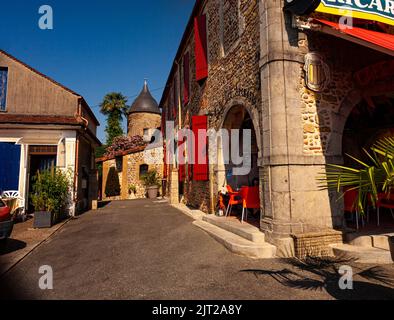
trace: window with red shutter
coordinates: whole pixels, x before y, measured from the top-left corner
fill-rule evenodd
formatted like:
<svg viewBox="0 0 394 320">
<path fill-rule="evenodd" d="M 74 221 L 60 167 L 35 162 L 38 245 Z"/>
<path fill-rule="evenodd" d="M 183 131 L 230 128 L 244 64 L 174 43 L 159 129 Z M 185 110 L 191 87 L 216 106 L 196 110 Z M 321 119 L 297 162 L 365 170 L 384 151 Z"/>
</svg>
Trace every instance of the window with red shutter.
<svg viewBox="0 0 394 320">
<path fill-rule="evenodd" d="M 195 18 L 194 24 L 195 42 L 195 48 L 196 70 L 196 80 L 199 81 L 206 79 L 208 76 L 208 61 L 207 38 L 207 34 L 206 15 L 202 15 Z"/>
<path fill-rule="evenodd" d="M 193 116 L 192 121 L 192 130 L 194 134 L 195 138 L 195 155 L 194 153 L 195 161 L 193 173 L 193 181 L 205 181 L 209 180 L 208 152 L 208 138 L 206 134 L 208 125 L 208 116 Z M 200 131 L 205 131 L 204 137 L 200 135 Z"/>
<path fill-rule="evenodd" d="M 189 73 L 190 67 L 189 68 L 190 61 L 190 57 L 188 52 L 184 55 L 183 62 L 183 101 L 184 105 L 187 105 L 189 101 L 190 75 L 190 71 Z"/>
</svg>

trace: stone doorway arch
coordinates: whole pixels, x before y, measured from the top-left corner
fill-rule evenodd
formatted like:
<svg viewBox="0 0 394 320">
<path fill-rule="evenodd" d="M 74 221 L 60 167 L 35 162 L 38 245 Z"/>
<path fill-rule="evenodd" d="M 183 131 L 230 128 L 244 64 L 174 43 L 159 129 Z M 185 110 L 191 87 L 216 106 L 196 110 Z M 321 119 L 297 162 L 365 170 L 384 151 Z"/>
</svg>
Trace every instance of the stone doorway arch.
<svg viewBox="0 0 394 320">
<path fill-rule="evenodd" d="M 251 142 L 251 169 L 248 175 L 232 175 L 233 170 L 236 166 L 231 163 L 231 143 L 228 150 L 227 141 L 222 135 L 219 135 L 217 145 L 217 161 L 215 173 L 216 177 L 216 186 L 217 192 L 221 191 L 226 192 L 227 184 L 234 188 L 232 189 L 237 189 L 243 186 L 249 186 L 261 184 L 260 177 L 259 160 L 261 157 L 260 130 L 257 119 L 257 114 L 247 107 L 241 102 L 241 101 L 234 102 L 228 107 L 227 107 L 220 124 L 220 127 L 216 129 L 217 131 L 228 132 L 228 136 L 231 140 L 231 130 L 238 128 L 240 136 L 240 146 L 235 146 L 242 156 L 243 144 L 242 146 L 243 137 L 242 133 L 244 128 L 245 129 L 251 130 L 252 141 Z"/>
</svg>

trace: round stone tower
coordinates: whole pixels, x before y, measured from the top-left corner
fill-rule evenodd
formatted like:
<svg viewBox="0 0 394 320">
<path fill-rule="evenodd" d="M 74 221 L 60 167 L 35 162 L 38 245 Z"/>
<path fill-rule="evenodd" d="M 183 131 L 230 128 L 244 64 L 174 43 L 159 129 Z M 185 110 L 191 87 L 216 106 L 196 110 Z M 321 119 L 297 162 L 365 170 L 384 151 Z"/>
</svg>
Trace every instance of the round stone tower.
<svg viewBox="0 0 394 320">
<path fill-rule="evenodd" d="M 157 101 L 153 97 L 150 92 L 146 81 L 145 80 L 143 90 L 133 103 L 129 111 L 128 122 L 128 136 L 142 136 L 151 135 L 153 130 L 158 129 L 161 125 L 161 113 Z"/>
</svg>

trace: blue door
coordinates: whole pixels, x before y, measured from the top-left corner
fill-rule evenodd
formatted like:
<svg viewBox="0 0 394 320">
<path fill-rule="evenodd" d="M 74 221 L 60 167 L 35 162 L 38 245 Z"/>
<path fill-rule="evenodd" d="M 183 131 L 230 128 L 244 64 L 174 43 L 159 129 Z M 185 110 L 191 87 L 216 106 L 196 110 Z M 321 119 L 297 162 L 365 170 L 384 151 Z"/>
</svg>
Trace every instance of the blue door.
<svg viewBox="0 0 394 320">
<path fill-rule="evenodd" d="M 20 160 L 21 152 L 21 146 L 14 144 L 16 143 L 6 143 L 0 142 L 0 192 L 5 191 L 9 191 L 13 190 L 17 191 L 19 188 Z"/>
</svg>

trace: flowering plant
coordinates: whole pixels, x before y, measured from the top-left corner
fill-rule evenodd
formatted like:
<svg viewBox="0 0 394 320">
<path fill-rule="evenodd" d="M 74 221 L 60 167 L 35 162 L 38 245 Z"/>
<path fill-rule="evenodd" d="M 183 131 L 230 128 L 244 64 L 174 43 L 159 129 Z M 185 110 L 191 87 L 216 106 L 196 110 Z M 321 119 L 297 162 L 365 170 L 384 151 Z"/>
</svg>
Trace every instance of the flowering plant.
<svg viewBox="0 0 394 320">
<path fill-rule="evenodd" d="M 107 148 L 105 156 L 116 156 L 117 152 L 129 150 L 134 148 L 143 147 L 147 145 L 146 143 L 141 136 L 127 137 L 129 136 L 121 136 L 116 138 L 115 138 L 112 145 Z"/>
</svg>

